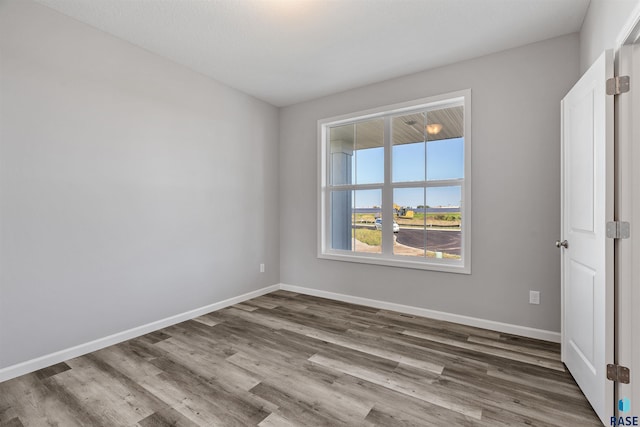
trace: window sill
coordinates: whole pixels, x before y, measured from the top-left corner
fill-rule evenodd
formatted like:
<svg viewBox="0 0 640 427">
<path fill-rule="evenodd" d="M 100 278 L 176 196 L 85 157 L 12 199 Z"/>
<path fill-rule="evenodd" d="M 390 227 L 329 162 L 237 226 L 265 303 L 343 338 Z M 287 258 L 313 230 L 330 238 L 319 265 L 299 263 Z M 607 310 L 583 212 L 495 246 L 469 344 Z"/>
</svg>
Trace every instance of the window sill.
<svg viewBox="0 0 640 427">
<path fill-rule="evenodd" d="M 415 261 L 408 257 L 404 257 L 400 256 L 391 258 L 376 254 L 355 254 L 351 252 L 333 251 L 332 252 L 318 253 L 318 258 L 322 259 L 346 262 L 360 263 L 402 268 L 416 269 L 440 272 L 463 274 L 471 274 L 470 266 L 463 265 L 461 261 L 441 259 L 436 262 L 423 261 L 421 257 L 419 261 Z"/>
</svg>

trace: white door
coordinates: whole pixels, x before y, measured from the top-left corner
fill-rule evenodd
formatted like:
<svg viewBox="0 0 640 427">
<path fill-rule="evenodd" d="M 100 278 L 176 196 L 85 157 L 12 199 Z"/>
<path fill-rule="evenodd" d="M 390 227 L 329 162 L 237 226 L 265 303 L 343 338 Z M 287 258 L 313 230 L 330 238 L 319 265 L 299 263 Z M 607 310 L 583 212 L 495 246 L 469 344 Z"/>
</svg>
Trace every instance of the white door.
<svg viewBox="0 0 640 427">
<path fill-rule="evenodd" d="M 564 244 L 562 248 L 562 359 L 603 423 L 609 425 L 614 407 L 613 382 L 606 379 L 606 365 L 613 362 L 614 341 L 613 240 L 606 237 L 606 223 L 613 220 L 614 186 L 613 96 L 606 95 L 606 80 L 613 76 L 613 52 L 606 50 L 562 100 L 562 239 Z"/>
</svg>

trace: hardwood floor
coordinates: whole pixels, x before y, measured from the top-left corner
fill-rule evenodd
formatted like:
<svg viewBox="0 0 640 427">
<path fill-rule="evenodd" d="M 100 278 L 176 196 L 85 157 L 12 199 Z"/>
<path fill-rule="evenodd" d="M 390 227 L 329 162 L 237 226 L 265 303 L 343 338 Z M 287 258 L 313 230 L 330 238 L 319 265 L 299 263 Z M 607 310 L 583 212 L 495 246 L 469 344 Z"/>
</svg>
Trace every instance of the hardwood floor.
<svg viewBox="0 0 640 427">
<path fill-rule="evenodd" d="M 559 345 L 495 332 L 287 292 L 279 291 L 5 382 L 0 384 L 0 426 L 195 426 L 337 426 L 404 425 L 427 426 L 494 426 L 517 425 L 597 426 L 600 422 L 559 359 Z"/>
</svg>

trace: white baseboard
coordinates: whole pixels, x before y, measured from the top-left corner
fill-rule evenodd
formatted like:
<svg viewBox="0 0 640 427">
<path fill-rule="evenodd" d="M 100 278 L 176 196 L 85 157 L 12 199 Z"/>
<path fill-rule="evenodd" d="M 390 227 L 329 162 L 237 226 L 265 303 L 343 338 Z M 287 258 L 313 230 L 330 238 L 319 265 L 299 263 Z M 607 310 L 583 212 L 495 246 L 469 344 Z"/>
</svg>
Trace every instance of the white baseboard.
<svg viewBox="0 0 640 427">
<path fill-rule="evenodd" d="M 388 310 L 440 320 L 506 333 L 553 342 L 557 343 L 561 343 L 561 333 L 499 322 L 450 313 L 382 301 L 303 287 L 284 284 L 280 283 L 280 289 L 293 292 L 335 300 L 382 309 Z"/>
<path fill-rule="evenodd" d="M 277 284 L 205 306 L 172 316 L 124 331 L 117 333 L 66 349 L 4 368 L 0 370 L 0 382 L 8 380 L 88 353 L 167 327 L 226 307 L 263 295 L 277 290 L 281 287 Z"/>
</svg>

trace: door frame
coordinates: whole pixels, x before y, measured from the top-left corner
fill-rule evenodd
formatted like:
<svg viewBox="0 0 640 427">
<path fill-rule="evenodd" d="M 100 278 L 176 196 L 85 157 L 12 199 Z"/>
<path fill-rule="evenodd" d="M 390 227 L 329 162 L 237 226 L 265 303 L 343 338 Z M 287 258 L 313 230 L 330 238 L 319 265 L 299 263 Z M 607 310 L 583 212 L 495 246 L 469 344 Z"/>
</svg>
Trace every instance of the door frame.
<svg viewBox="0 0 640 427">
<path fill-rule="evenodd" d="M 630 384 L 615 383 L 615 408 L 617 416 L 640 415 L 640 326 L 640 309 L 633 309 L 640 306 L 640 265 L 632 260 L 640 258 L 640 168 L 632 166 L 640 164 L 640 124 L 634 123 L 633 116 L 637 116 L 640 109 L 640 44 L 640 2 L 630 16 L 617 37 L 614 63 L 616 75 L 631 75 L 630 91 L 615 97 L 614 118 L 616 163 L 615 170 L 615 220 L 631 222 L 631 235 L 629 239 L 616 240 L 614 249 L 616 278 L 615 299 L 615 363 L 628 367 L 632 371 Z M 619 413 L 617 400 L 627 396 L 631 401 L 631 413 Z"/>
</svg>

